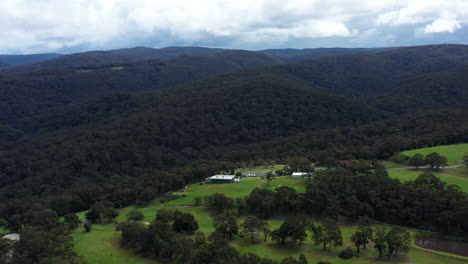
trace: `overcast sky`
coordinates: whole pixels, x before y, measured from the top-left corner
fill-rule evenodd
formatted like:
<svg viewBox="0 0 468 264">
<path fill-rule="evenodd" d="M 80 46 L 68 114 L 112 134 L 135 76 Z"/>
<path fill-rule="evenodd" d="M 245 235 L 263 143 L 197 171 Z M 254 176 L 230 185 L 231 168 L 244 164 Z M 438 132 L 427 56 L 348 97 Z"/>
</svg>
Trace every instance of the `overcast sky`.
<svg viewBox="0 0 468 264">
<path fill-rule="evenodd" d="M 255 50 L 273 48 L 357 47 L 400 46 L 442 43 L 468 44 L 468 0 L 270 0 L 0 0 L 0 53 L 31 53 L 60 52 L 65 53 L 99 49 L 110 49 L 139 46 L 155 47 L 176 46 L 200 46 L 247 49 Z"/>
</svg>

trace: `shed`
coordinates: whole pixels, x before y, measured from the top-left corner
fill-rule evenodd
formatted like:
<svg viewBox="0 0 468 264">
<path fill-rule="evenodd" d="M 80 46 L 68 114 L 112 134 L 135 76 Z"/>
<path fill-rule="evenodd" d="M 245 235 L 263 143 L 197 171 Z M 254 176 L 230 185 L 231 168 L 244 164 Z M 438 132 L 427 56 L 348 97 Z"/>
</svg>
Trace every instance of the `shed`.
<svg viewBox="0 0 468 264">
<path fill-rule="evenodd" d="M 240 182 L 240 180 L 238 176 L 234 175 L 215 175 L 205 179 L 205 183 L 227 183 Z"/>
</svg>

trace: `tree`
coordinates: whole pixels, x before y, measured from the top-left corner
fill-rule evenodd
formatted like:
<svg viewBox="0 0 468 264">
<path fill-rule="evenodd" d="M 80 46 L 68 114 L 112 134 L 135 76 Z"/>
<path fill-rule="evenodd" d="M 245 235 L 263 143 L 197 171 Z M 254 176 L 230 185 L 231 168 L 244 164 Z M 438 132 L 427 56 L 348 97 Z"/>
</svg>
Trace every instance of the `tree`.
<svg viewBox="0 0 468 264">
<path fill-rule="evenodd" d="M 92 223 L 97 223 L 110 222 L 118 216 L 118 212 L 113 206 L 111 203 L 95 203 L 95 204 L 91 206 L 90 210 L 86 213 L 85 218 Z"/>
<path fill-rule="evenodd" d="M 444 156 L 442 156 L 435 152 L 432 152 L 425 157 L 425 162 L 430 165 L 431 169 L 434 169 L 434 167 L 437 171 L 441 166 L 443 167 L 447 166 L 447 158 Z"/>
<path fill-rule="evenodd" d="M 264 189 L 255 188 L 250 195 L 245 198 L 245 200 L 249 212 L 258 216 L 263 217 L 268 217 L 272 215 L 276 208 L 276 205 L 274 195 L 272 191 Z"/>
<path fill-rule="evenodd" d="M 279 263 L 282 264 L 298 264 L 298 263 L 294 258 L 290 256 L 290 257 L 285 258 Z"/>
<path fill-rule="evenodd" d="M 386 235 L 386 239 L 388 246 L 388 255 L 395 255 L 395 257 L 398 252 L 408 252 L 410 247 L 411 241 L 411 236 L 409 232 L 405 229 L 400 227 L 395 227 Z"/>
<path fill-rule="evenodd" d="M 265 177 L 267 181 L 267 185 L 269 186 L 271 181 L 275 178 L 275 176 L 272 171 L 268 171 L 270 172 L 266 173 Z"/>
<path fill-rule="evenodd" d="M 354 244 L 358 253 L 360 253 L 360 247 L 365 248 L 366 246 L 372 238 L 373 231 L 371 227 L 369 226 L 362 226 L 351 236 L 351 240 Z"/>
<path fill-rule="evenodd" d="M 341 246 L 343 245 L 343 241 L 341 231 L 337 223 L 330 219 L 326 219 L 323 226 L 324 227 L 325 241 L 326 239 L 329 243 L 329 251 L 331 251 L 331 247 L 332 245 L 335 247 Z"/>
<path fill-rule="evenodd" d="M 66 228 L 71 229 L 73 229 L 72 230 L 77 228 L 81 222 L 78 216 L 74 213 L 70 213 L 64 216 L 64 221 Z"/>
<path fill-rule="evenodd" d="M 227 197 L 223 194 L 220 194 L 216 193 L 209 197 L 206 197 L 207 203 L 210 207 L 212 207 L 217 211 L 220 213 L 227 212 L 231 209 L 234 208 L 234 202 L 232 198 Z"/>
<path fill-rule="evenodd" d="M 247 206 L 244 199 L 239 197 L 235 199 L 235 204 L 238 211 L 238 217 L 240 217 L 242 212 L 246 207 Z"/>
<path fill-rule="evenodd" d="M 310 172 L 312 168 L 311 163 L 308 159 L 300 157 L 295 157 L 297 158 L 291 158 L 287 160 L 287 163 L 290 169 L 294 172 Z"/>
<path fill-rule="evenodd" d="M 144 220 L 144 216 L 142 212 L 138 210 L 135 209 L 131 211 L 130 212 L 128 215 L 128 221 L 138 222 Z"/>
<path fill-rule="evenodd" d="M 374 248 L 376 248 L 378 250 L 379 254 L 379 258 L 381 258 L 382 257 L 384 252 L 386 252 L 387 248 L 387 243 L 386 245 L 387 240 L 386 235 L 386 229 L 382 227 L 378 227 L 376 230 L 374 235 L 372 239 L 372 242 L 374 242 Z"/>
<path fill-rule="evenodd" d="M 86 232 L 90 232 L 92 228 L 92 224 L 88 222 L 84 224 L 84 227 Z"/>
<path fill-rule="evenodd" d="M 323 251 L 326 251 L 328 245 L 328 250 L 331 251 L 331 247 L 332 245 L 336 247 L 338 246 L 342 246 L 343 242 L 342 238 L 341 231 L 338 226 L 333 220 L 327 219 L 322 226 L 309 225 L 313 234 L 312 238 L 316 245 L 323 245 Z"/>
<path fill-rule="evenodd" d="M 235 218 L 231 216 L 219 216 L 214 219 L 213 225 L 215 229 L 215 231 L 220 233 L 224 235 L 222 236 L 229 239 L 231 239 L 233 235 L 238 233 L 238 231 L 239 227 L 238 227 L 236 218 Z"/>
<path fill-rule="evenodd" d="M 244 221 L 241 225 L 242 231 L 242 233 L 246 234 L 250 237 L 251 241 L 259 237 L 259 233 L 263 231 L 264 230 L 268 229 L 269 225 L 266 221 L 260 219 L 254 216 L 247 216 Z"/>
<path fill-rule="evenodd" d="M 279 229 L 272 231 L 270 235 L 273 240 L 279 243 L 284 244 L 287 242 L 297 245 L 302 245 L 307 235 L 305 225 L 300 221 L 297 218 L 289 217 L 282 224 Z"/>
<path fill-rule="evenodd" d="M 422 166 L 426 164 L 426 163 L 425 159 L 423 155 L 419 153 L 416 154 L 412 156 L 409 160 L 409 164 L 412 166 L 416 167 L 417 170 L 420 166 Z"/>
<path fill-rule="evenodd" d="M 189 213 L 185 213 L 177 210 L 175 211 L 174 212 L 173 222 L 172 227 L 175 232 L 192 234 L 193 232 L 199 228 L 198 223 L 193 215 Z"/>
<path fill-rule="evenodd" d="M 159 209 L 156 216 L 156 220 L 162 221 L 163 222 L 167 222 L 165 223 L 172 221 L 174 217 L 174 211 L 165 209 Z"/>
<path fill-rule="evenodd" d="M 195 206 L 200 206 L 202 203 L 202 198 L 200 197 L 196 197 L 194 198 L 195 204 Z"/>
<path fill-rule="evenodd" d="M 299 256 L 298 263 L 299 264 L 308 264 L 308 262 L 304 254 L 302 254 Z"/>
</svg>

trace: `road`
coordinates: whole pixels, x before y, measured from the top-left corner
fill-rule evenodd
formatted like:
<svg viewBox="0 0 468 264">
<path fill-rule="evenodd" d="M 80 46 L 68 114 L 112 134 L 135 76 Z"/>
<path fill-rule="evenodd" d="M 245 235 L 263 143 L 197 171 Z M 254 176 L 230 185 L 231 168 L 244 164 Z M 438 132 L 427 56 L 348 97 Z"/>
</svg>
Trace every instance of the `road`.
<svg viewBox="0 0 468 264">
<path fill-rule="evenodd" d="M 403 167 L 401 168 L 391 168 L 387 169 L 387 171 L 391 171 L 406 170 L 416 170 L 416 168 L 414 167 Z M 465 164 L 459 164 L 457 165 L 453 165 L 439 168 L 442 169 L 440 170 L 447 169 L 456 168 L 466 166 Z M 420 166 L 419 169 L 426 169 L 431 168 L 428 166 Z"/>
</svg>

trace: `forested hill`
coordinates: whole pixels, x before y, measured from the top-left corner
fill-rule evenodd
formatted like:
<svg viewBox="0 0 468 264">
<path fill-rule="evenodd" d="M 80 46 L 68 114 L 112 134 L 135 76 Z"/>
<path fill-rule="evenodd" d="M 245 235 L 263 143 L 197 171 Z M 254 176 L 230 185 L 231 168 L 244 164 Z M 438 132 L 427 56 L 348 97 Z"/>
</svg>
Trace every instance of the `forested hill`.
<svg viewBox="0 0 468 264">
<path fill-rule="evenodd" d="M 208 56 L 224 51 L 221 49 L 195 47 L 170 47 L 158 49 L 142 47 L 137 47 L 133 48 L 104 51 L 91 51 L 60 56 L 54 59 L 49 60 L 13 68 L 7 70 L 3 74 L 10 74 L 15 73 L 35 71 L 47 69 L 70 68 L 88 65 L 105 64 L 110 64 L 114 63 L 119 64 L 158 59 L 163 60 L 172 59 L 181 56 Z"/>
<path fill-rule="evenodd" d="M 237 70 L 250 67 L 257 67 L 282 63 L 277 58 L 260 53 L 243 51 L 223 51 L 207 56 L 180 56 L 170 60 L 152 60 L 143 62 L 89 65 L 76 68 L 70 68 L 52 69 L 5 76 L 0 76 L 0 124 L 10 125 L 18 121 L 18 119 L 45 111 L 50 111 L 54 108 L 77 102 L 86 99 L 92 99 L 109 92 L 154 90 Z"/>
<path fill-rule="evenodd" d="M 312 49 L 273 49 L 261 50 L 261 52 L 268 53 L 283 59 L 289 62 L 295 62 L 304 60 L 317 59 L 326 57 L 343 55 L 350 54 L 371 54 L 387 50 L 396 49 L 398 48 L 314 48 Z"/>
<path fill-rule="evenodd" d="M 134 62 L 105 63 L 51 69 L 0 76 L 0 197 L 48 196 L 92 184 L 98 185 L 114 177 L 128 178 L 152 175 L 163 170 L 171 170 L 203 160 L 216 160 L 241 161 L 265 158 L 283 160 L 291 156 L 300 155 L 313 159 L 320 153 L 342 159 L 365 158 L 386 158 L 403 148 L 426 146 L 437 143 L 454 143 L 466 140 L 468 100 L 465 65 L 468 61 L 468 47 L 460 45 L 438 45 L 393 49 L 371 54 L 349 54 L 285 64 L 277 57 L 264 53 L 233 50 L 197 50 L 210 53 L 202 56 L 186 56 Z M 160 190 L 166 190 L 171 186 L 177 186 L 170 177 L 161 177 Z M 112 191 L 101 191 L 105 197 Z M 83 210 L 88 204 L 77 206 Z M 147 50 L 141 49 L 144 58 Z M 189 175 L 185 181 L 194 180 Z"/>
<path fill-rule="evenodd" d="M 210 153 L 210 147 L 244 144 L 272 139 L 306 131 L 341 126 L 353 126 L 381 119 L 386 116 L 377 110 L 342 98 L 316 94 L 294 83 L 270 76 L 270 78 L 254 81 L 246 79 L 220 79 L 216 82 L 212 81 L 201 81 L 167 91 L 156 92 L 139 95 L 146 98 L 141 100 L 146 102 L 125 113 L 117 114 L 103 122 L 63 129 L 47 133 L 40 133 L 24 140 L 13 151 L 5 151 L 0 158 L 1 187 L 5 187 L 21 179 L 34 179 L 34 185 L 51 181 L 65 186 L 82 178 L 94 179 L 115 174 L 137 175 L 156 169 L 165 169 L 185 165 L 190 162 L 206 159 L 216 159 L 216 153 Z"/>
<path fill-rule="evenodd" d="M 12 67 L 22 65 L 34 63 L 36 62 L 48 60 L 62 56 L 60 55 L 62 54 L 52 53 L 45 53 L 43 54 L 37 54 L 15 55 L 0 55 L 0 64 L 3 63 Z"/>
</svg>

